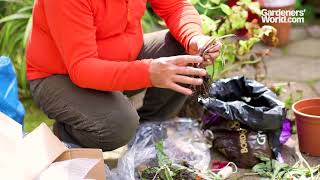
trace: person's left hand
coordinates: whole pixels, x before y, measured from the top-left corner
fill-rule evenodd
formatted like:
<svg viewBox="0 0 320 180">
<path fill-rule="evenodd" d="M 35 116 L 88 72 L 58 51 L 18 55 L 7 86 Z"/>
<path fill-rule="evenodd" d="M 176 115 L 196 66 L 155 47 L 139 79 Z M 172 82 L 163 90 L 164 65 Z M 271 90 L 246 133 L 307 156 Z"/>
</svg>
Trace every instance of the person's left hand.
<svg viewBox="0 0 320 180">
<path fill-rule="evenodd" d="M 204 35 L 198 35 L 193 37 L 192 37 L 189 44 L 189 51 L 188 53 L 192 55 L 199 55 L 202 49 L 211 38 L 211 37 Z M 219 56 L 222 43 L 219 41 L 217 41 L 214 45 L 210 45 L 208 48 L 207 54 L 203 57 L 204 59 L 203 65 L 208 65 L 213 64 L 215 59 Z"/>
</svg>

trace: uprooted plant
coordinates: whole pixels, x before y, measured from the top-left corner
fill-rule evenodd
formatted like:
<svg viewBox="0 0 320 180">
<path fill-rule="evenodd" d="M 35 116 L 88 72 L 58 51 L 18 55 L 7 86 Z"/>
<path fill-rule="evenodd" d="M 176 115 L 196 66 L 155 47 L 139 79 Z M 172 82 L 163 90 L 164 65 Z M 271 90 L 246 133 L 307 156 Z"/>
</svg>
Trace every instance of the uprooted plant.
<svg viewBox="0 0 320 180">
<path fill-rule="evenodd" d="M 251 169 L 255 173 L 244 174 L 247 175 L 260 175 L 260 176 L 269 178 L 274 180 L 289 179 L 319 179 L 320 177 L 320 165 L 319 165 L 312 167 L 308 164 L 306 160 L 303 158 L 301 154 L 298 154 L 300 160 L 297 162 L 292 166 L 289 165 L 284 163 L 280 163 L 279 161 L 273 159 L 273 160 L 267 158 L 261 157 L 261 159 L 263 162 L 256 165 Z"/>
<path fill-rule="evenodd" d="M 203 113 L 200 106 L 196 103 L 198 96 L 207 96 L 208 89 L 213 81 L 227 76 L 229 72 L 240 69 L 245 66 L 253 66 L 255 70 L 255 80 L 261 80 L 266 76 L 267 72 L 266 66 L 264 62 L 264 57 L 271 54 L 271 50 L 266 47 L 257 49 L 253 49 L 256 44 L 262 41 L 272 42 L 275 46 L 278 40 L 276 39 L 277 30 L 271 26 L 261 26 L 258 22 L 259 16 L 261 13 L 259 2 L 252 2 L 252 0 L 239 0 L 236 4 L 228 5 L 222 0 L 190 0 L 194 5 L 201 15 L 203 31 L 206 35 L 218 38 L 230 34 L 235 34 L 237 37 L 223 39 L 219 57 L 214 60 L 214 64 L 205 68 L 210 76 L 204 77 L 204 85 L 192 90 L 195 90 L 193 97 L 189 98 L 179 114 L 182 117 L 191 117 L 195 119 L 199 119 Z"/>
<path fill-rule="evenodd" d="M 210 75 L 206 75 L 208 76 L 203 77 L 203 84 L 200 86 L 193 86 L 192 88 L 195 93 L 195 95 L 199 96 L 200 95 L 204 97 L 207 97 L 208 95 L 208 91 L 212 82 L 214 74 L 213 73 Z M 225 38 L 236 36 L 233 34 L 230 34 L 226 35 L 218 37 L 213 37 L 205 44 L 200 53 L 201 58 L 202 57 L 205 57 L 208 53 L 209 48 L 216 45 L 217 42 Z M 203 64 L 199 63 L 200 64 L 194 64 L 194 67 L 201 68 L 206 68 Z M 214 68 L 214 64 L 211 64 L 212 68 Z M 225 63 L 224 61 L 223 64 Z M 223 52 L 222 53 L 223 55 Z"/>
<path fill-rule="evenodd" d="M 203 85 L 193 87 L 194 95 L 197 96 L 207 97 L 210 86 L 214 80 L 218 79 L 224 72 L 231 70 L 236 67 L 240 65 L 249 64 L 254 64 L 260 62 L 264 56 L 268 55 L 269 49 L 264 52 L 258 52 L 250 54 L 250 52 L 254 44 L 258 42 L 267 36 L 273 37 L 276 35 L 276 31 L 273 27 L 269 26 L 264 26 L 260 29 L 253 30 L 252 37 L 248 40 L 241 40 L 235 39 L 227 41 L 223 41 L 221 50 L 220 54 L 213 64 L 205 67 L 201 64 L 194 64 L 195 67 L 203 68 L 207 68 L 209 75 L 203 78 Z M 208 42 L 200 53 L 200 56 L 204 57 L 207 53 L 209 47 L 210 47 L 219 41 L 221 41 L 229 37 L 235 37 L 234 33 L 221 36 L 217 37 L 213 36 Z M 229 69 L 223 70 L 227 62 L 231 60 L 227 58 L 238 58 L 239 63 L 235 66 L 231 66 L 229 62 Z M 238 49 L 232 48 L 236 45 Z M 232 51 L 236 50 L 236 52 L 229 52 Z M 246 60 L 247 57 L 250 60 Z"/>
<path fill-rule="evenodd" d="M 220 176 L 210 171 L 203 173 L 198 170 L 197 170 L 190 166 L 187 162 L 183 161 L 179 163 L 174 163 L 164 151 L 164 143 L 163 141 L 159 141 L 159 142 L 155 144 L 156 154 L 157 160 L 156 165 L 155 165 L 142 169 L 140 173 L 140 176 L 142 180 L 186 180 L 184 179 L 193 180 L 217 180 L 221 179 Z"/>
</svg>

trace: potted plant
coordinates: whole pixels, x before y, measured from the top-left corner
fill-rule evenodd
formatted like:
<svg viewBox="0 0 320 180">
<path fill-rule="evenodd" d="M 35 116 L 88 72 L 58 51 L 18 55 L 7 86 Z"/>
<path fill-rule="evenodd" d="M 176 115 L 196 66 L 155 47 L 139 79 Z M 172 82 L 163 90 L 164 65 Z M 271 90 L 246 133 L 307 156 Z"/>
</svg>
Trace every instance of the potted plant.
<svg viewBox="0 0 320 180">
<path fill-rule="evenodd" d="M 270 25 L 276 28 L 277 30 L 277 36 L 279 40 L 277 45 L 280 46 L 286 45 L 288 43 L 291 30 L 291 23 L 287 22 L 287 21 L 290 16 L 286 14 L 281 14 L 279 15 L 273 14 L 277 11 L 281 11 L 283 12 L 287 10 L 294 10 L 295 0 L 259 0 L 260 3 L 262 7 L 262 11 L 261 18 L 262 24 L 266 25 Z M 281 20 L 278 19 L 280 16 Z M 268 40 L 266 43 L 269 44 Z M 274 18 L 271 20 L 269 19 Z"/>
</svg>

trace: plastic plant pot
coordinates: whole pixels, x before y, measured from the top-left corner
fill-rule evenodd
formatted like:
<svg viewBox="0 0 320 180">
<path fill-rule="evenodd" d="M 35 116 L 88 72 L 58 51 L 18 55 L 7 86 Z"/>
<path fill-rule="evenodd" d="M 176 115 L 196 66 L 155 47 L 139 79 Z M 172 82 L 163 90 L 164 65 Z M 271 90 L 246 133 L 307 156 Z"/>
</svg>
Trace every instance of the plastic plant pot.
<svg viewBox="0 0 320 180">
<path fill-rule="evenodd" d="M 293 110 L 296 118 L 297 126 L 297 130 L 299 142 L 299 145 L 300 151 L 308 154 L 312 156 L 320 156 L 320 140 L 318 139 L 320 136 L 320 98 L 314 98 L 310 99 L 306 99 L 296 102 L 292 107 Z"/>
</svg>

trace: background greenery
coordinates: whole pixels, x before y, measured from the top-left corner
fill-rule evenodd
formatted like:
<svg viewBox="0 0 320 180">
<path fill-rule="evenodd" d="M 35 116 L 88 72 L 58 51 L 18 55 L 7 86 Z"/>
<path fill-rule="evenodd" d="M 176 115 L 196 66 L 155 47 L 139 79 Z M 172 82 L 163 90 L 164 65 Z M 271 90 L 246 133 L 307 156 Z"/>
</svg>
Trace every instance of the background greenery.
<svg viewBox="0 0 320 180">
<path fill-rule="evenodd" d="M 255 64 L 260 62 L 263 58 L 263 54 L 251 51 L 253 46 L 268 36 L 273 40 L 274 31 L 272 28 L 262 27 L 255 21 L 248 20 L 250 14 L 260 15 L 260 8 L 258 3 L 250 0 L 241 0 L 231 8 L 225 0 L 190 0 L 194 5 L 201 15 L 203 23 L 203 31 L 208 35 L 218 37 L 228 34 L 238 34 L 237 38 L 225 39 L 221 54 L 214 65 L 207 68 L 208 71 L 214 79 L 217 79 L 227 72 L 237 67 L 247 64 Z M 25 131 L 29 131 L 44 121 L 51 127 L 53 121 L 49 119 L 36 107 L 31 98 L 26 79 L 25 50 L 26 42 L 31 28 L 32 20 L 31 16 L 32 12 L 33 0 L 0 0 L 0 55 L 4 55 L 8 56 L 12 59 L 17 75 L 19 87 L 19 94 L 22 101 L 26 108 L 25 127 Z M 154 13 L 148 4 L 147 9 L 142 21 L 142 25 L 145 32 L 149 32 L 164 28 L 164 24 Z M 303 4 L 301 0 L 297 0 L 297 9 L 309 8 L 311 13 L 307 14 L 311 19 L 314 15 L 312 6 Z M 247 32 L 239 36 L 239 32 Z"/>
</svg>

